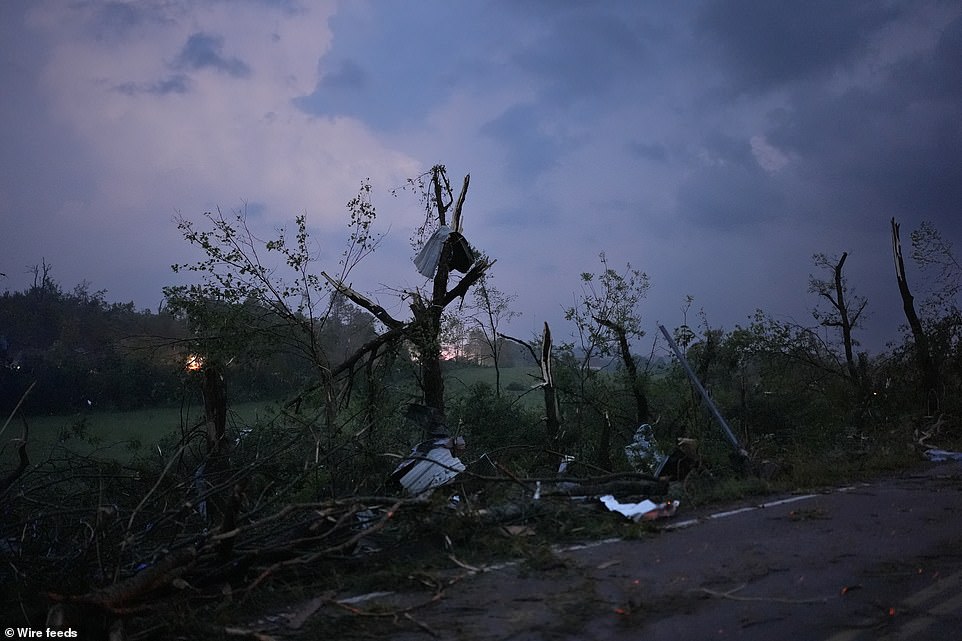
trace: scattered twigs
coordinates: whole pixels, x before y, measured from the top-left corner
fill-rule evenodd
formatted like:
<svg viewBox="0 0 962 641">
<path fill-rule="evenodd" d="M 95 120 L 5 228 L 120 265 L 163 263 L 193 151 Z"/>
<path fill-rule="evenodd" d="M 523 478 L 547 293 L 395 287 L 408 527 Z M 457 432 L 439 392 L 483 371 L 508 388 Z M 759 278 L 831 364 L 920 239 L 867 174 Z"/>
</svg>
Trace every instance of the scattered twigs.
<svg viewBox="0 0 962 641">
<path fill-rule="evenodd" d="M 407 615 L 415 611 L 439 602 L 444 596 L 445 590 L 454 585 L 471 573 L 464 573 L 456 576 L 446 582 L 438 581 L 433 582 L 434 593 L 428 598 L 412 605 L 406 607 L 394 609 L 363 609 L 343 600 L 336 600 L 331 603 L 357 616 L 377 618 L 394 618 Z M 412 618 L 412 622 L 417 623 Z"/>
<path fill-rule="evenodd" d="M 144 496 L 138 504 L 132 511 L 128 520 L 126 528 L 126 533 L 121 544 L 121 553 L 123 553 L 131 539 L 130 532 L 136 516 L 148 501 L 151 496 L 157 489 L 167 475 L 186 445 L 182 445 L 179 451 L 173 456 L 172 456 L 152 487 Z M 116 572 L 120 571 L 119 564 Z"/>
<path fill-rule="evenodd" d="M 381 519 L 358 531 L 346 540 L 322 550 L 282 560 L 271 565 L 265 569 L 249 584 L 245 590 L 246 595 L 250 595 L 254 589 L 279 569 L 292 566 L 310 564 L 320 559 L 353 547 L 360 539 L 376 532 L 385 527 L 396 511 L 405 501 L 397 501 L 387 511 Z"/>
</svg>

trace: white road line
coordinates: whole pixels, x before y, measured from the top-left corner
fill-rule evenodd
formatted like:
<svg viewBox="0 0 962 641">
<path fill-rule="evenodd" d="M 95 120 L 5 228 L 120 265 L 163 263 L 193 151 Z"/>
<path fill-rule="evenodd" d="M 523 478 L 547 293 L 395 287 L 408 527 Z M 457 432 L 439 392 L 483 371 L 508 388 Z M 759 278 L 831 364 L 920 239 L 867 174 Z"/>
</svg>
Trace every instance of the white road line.
<svg viewBox="0 0 962 641">
<path fill-rule="evenodd" d="M 724 518 L 757 510 L 769 508 L 811 499 L 821 495 L 816 494 L 801 495 L 794 496 L 783 499 L 712 514 L 705 517 L 689 519 L 667 524 L 661 528 L 669 531 L 688 527 L 711 520 Z M 846 491 L 851 488 L 841 488 L 837 491 Z"/>
</svg>

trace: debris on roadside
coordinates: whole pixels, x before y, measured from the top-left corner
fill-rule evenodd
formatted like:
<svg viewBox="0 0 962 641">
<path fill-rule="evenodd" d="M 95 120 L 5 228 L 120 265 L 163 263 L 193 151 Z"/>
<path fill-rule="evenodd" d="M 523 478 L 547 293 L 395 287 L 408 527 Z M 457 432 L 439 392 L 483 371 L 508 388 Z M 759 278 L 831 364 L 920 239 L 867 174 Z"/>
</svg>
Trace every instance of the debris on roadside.
<svg viewBox="0 0 962 641">
<path fill-rule="evenodd" d="M 927 459 L 932 462 L 958 461 L 962 461 L 962 452 L 949 451 L 940 449 L 933 449 L 925 450 L 924 454 Z"/>
<path fill-rule="evenodd" d="M 390 479 L 399 483 L 410 496 L 417 496 L 449 482 L 466 469 L 466 465 L 456 456 L 465 449 L 464 437 L 440 437 L 425 441 L 415 446 L 409 455 L 403 459 L 391 474 Z"/>
<path fill-rule="evenodd" d="M 568 473 L 568 469 L 570 464 L 575 461 L 575 457 L 570 455 L 564 455 L 559 464 L 556 476 L 559 478 L 565 477 Z M 578 488 L 579 484 L 569 481 L 559 481 L 555 484 L 555 488 L 559 491 L 567 493 Z"/>
<path fill-rule="evenodd" d="M 698 465 L 699 460 L 698 449 L 698 440 L 689 438 L 679 438 L 675 447 L 670 454 L 665 457 L 654 471 L 654 476 L 661 478 L 667 478 L 673 481 L 683 481 Z"/>
<path fill-rule="evenodd" d="M 659 504 L 647 499 L 634 503 L 622 503 L 609 494 L 599 498 L 608 510 L 619 513 L 635 522 L 647 521 L 674 516 L 680 503 L 677 499 Z"/>
<path fill-rule="evenodd" d="M 533 536 L 537 533 L 533 527 L 525 525 L 506 525 L 499 528 L 499 532 L 503 535 L 508 538 L 528 536 Z"/>
</svg>

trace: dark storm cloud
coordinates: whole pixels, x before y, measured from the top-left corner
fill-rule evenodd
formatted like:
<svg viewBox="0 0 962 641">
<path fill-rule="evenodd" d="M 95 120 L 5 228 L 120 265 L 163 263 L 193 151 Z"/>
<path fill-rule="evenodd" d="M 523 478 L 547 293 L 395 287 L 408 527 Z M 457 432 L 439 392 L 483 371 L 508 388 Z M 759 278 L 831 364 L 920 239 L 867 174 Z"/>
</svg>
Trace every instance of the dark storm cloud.
<svg viewBox="0 0 962 641">
<path fill-rule="evenodd" d="M 895 66 L 892 70 L 890 86 L 885 89 L 905 103 L 927 99 L 957 105 L 962 98 L 962 28 L 962 14 L 944 27 L 934 50 L 930 53 L 919 55 Z"/>
<path fill-rule="evenodd" d="M 808 0 L 801 2 L 759 0 L 728 0 L 707 3 L 696 22 L 696 30 L 705 36 L 709 56 L 718 55 L 725 63 L 734 91 L 762 92 L 793 82 L 822 77 L 864 51 L 869 38 L 878 28 L 898 18 L 900 11 L 873 0 L 839 2 L 835 0 Z"/>
<path fill-rule="evenodd" d="M 344 60 L 337 66 L 323 75 L 320 82 L 320 86 L 326 89 L 356 91 L 364 88 L 368 81 L 368 75 L 357 62 L 350 60 Z"/>
<path fill-rule="evenodd" d="M 565 142 L 543 132 L 544 123 L 537 109 L 531 105 L 517 105 L 480 127 L 480 133 L 495 140 L 503 145 L 507 158 L 508 175 L 521 182 L 528 182 L 557 164 L 558 158 L 567 146 Z"/>
<path fill-rule="evenodd" d="M 941 90 L 940 94 L 954 99 L 962 98 L 962 76 L 959 72 L 962 59 L 962 16 L 959 16 L 944 29 L 932 60 L 932 73 L 934 82 L 929 84 Z"/>
<path fill-rule="evenodd" d="M 813 252 L 850 253 L 853 284 L 876 300 L 894 299 L 887 217 L 898 215 L 906 233 L 927 218 L 954 240 L 962 234 L 962 22 L 958 0 L 832 0 L 645 3 L 628 0 L 528 0 L 317 3 L 263 0 L 195 2 L 94 0 L 0 2 L 0 113 L 6 150 L 0 157 L 0 215 L 22 229 L 0 235 L 0 271 L 10 274 L 49 255 L 48 230 L 83 230 L 109 240 L 139 207 L 135 226 L 167 224 L 172 206 L 188 213 L 247 197 L 250 218 L 272 226 L 281 210 L 322 209 L 355 194 L 357 177 L 372 175 L 375 186 L 392 186 L 437 162 L 473 174 L 470 203 L 485 219 L 470 232 L 499 259 L 503 289 L 528 288 L 523 311 L 537 328 L 572 291 L 557 270 L 590 265 L 601 248 L 619 263 L 628 258 L 650 272 L 660 292 L 718 292 L 705 308 L 715 321 L 728 325 L 756 309 L 798 315 Z M 134 256 L 116 276 L 78 249 L 68 269 L 112 290 L 133 291 Z M 167 283 L 167 253 L 180 250 L 179 240 L 151 233 L 137 249 L 164 270 L 143 282 Z M 236 101 L 231 86 L 196 70 L 250 78 L 250 100 Z M 663 294 L 658 312 L 667 320 L 677 315 L 675 294 Z M 72 251 L 71 233 L 61 231 L 61 246 Z M 149 302 L 160 289 L 141 283 Z M 544 242 L 530 243 L 532 226 Z M 211 158 L 240 159 L 223 165 Z"/>
<path fill-rule="evenodd" d="M 222 55 L 223 43 L 223 37 L 203 32 L 199 32 L 191 35 L 174 63 L 174 67 L 180 69 L 197 69 L 210 68 L 237 78 L 250 76 L 250 66 L 238 58 L 227 58 Z"/>
<path fill-rule="evenodd" d="M 639 77 L 638 69 L 646 60 L 644 38 L 647 28 L 636 14 L 618 15 L 618 5 L 579 5 L 577 9 L 560 13 L 554 20 L 540 20 L 546 31 L 543 36 L 514 55 L 515 63 L 542 84 L 545 100 L 555 104 L 565 104 L 577 100 L 597 100 L 600 94 L 625 85 L 634 85 Z"/>
<path fill-rule="evenodd" d="M 26 245 L 28 239 L 46 239 L 55 232 L 50 226 L 51 216 L 69 200 L 82 201 L 92 198 L 96 163 L 88 148 L 79 145 L 75 134 L 63 123 L 49 118 L 50 108 L 38 91 L 43 66 L 51 49 L 35 37 L 24 19 L 30 3 L 0 2 L 0 132 L 0 219 L 5 223 L 0 238 L 0 269 L 11 277 L 24 265 L 39 262 L 43 252 L 38 250 L 21 262 L 10 263 L 14 248 Z M 57 176 L 52 183 L 43 182 L 47 176 Z"/>
<path fill-rule="evenodd" d="M 773 123 L 766 135 L 773 144 L 793 152 L 799 160 L 799 170 L 832 209 L 847 209 L 854 221 L 877 215 L 880 209 L 897 216 L 927 215 L 955 221 L 962 210 L 962 79 L 962 19 L 957 19 L 945 29 L 936 47 L 893 65 L 874 87 L 854 87 L 840 93 L 799 91 L 790 105 Z"/>
<path fill-rule="evenodd" d="M 699 168 L 683 183 L 678 194 L 678 206 L 679 218 L 700 228 L 721 231 L 736 231 L 785 215 L 786 198 L 779 180 L 756 167 L 746 164 L 726 163 Z"/>
<path fill-rule="evenodd" d="M 135 83 L 133 82 L 123 83 L 114 88 L 116 91 L 131 96 L 144 93 L 153 95 L 184 94 L 188 92 L 190 88 L 190 80 L 185 74 L 174 74 L 162 80 L 152 83 Z"/>
</svg>

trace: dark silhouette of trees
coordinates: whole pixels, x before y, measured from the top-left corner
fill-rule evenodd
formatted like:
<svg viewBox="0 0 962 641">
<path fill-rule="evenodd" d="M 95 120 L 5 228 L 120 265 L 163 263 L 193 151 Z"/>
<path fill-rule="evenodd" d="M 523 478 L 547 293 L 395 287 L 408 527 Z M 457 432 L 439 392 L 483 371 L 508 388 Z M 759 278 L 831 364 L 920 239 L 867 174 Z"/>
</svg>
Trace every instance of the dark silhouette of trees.
<svg viewBox="0 0 962 641">
<path fill-rule="evenodd" d="M 853 331 L 858 325 L 860 319 L 867 305 L 867 298 L 852 295 L 849 291 L 846 279 L 842 273 L 848 253 L 844 251 L 838 259 L 829 259 L 825 254 L 817 254 L 812 258 L 816 266 L 830 271 L 832 275 L 830 280 L 821 279 L 811 276 L 809 282 L 809 292 L 817 294 L 822 300 L 827 300 L 832 308 L 826 313 L 816 308 L 813 312 L 813 316 L 822 326 L 838 328 L 841 333 L 847 371 L 850 378 L 856 385 L 860 384 L 860 376 L 855 357 L 854 348 L 857 343 L 853 337 Z"/>
</svg>

